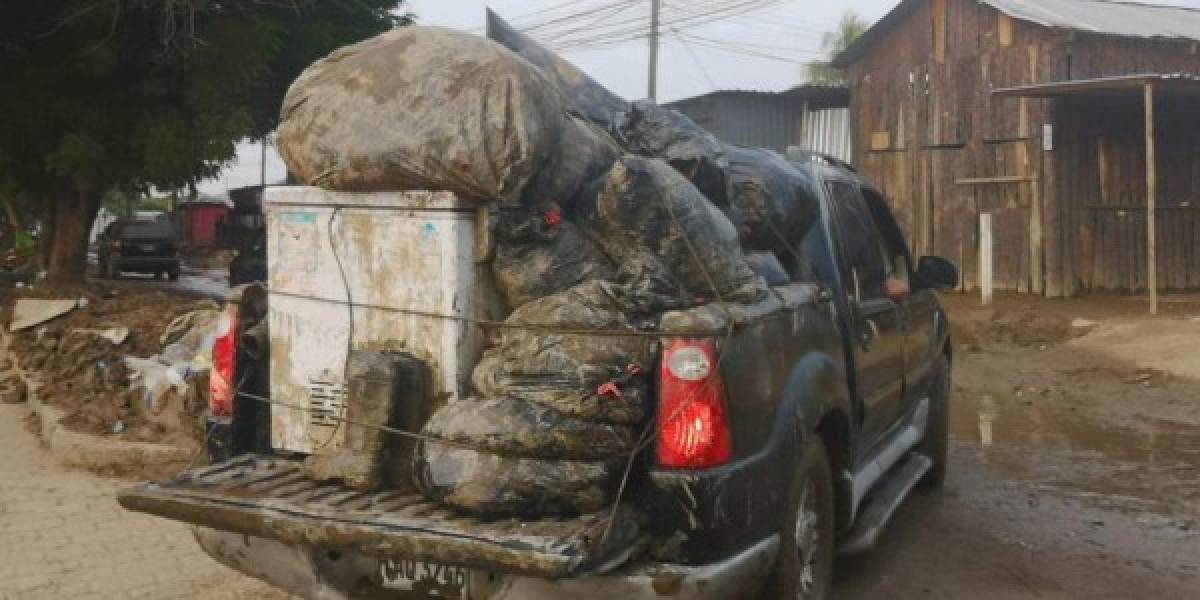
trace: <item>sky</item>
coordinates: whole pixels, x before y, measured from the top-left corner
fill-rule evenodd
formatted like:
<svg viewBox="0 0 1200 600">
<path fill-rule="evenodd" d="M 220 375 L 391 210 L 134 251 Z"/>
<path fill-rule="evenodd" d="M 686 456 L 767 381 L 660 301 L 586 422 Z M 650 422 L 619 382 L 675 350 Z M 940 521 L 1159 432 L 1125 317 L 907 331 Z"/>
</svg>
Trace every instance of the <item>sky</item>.
<svg viewBox="0 0 1200 600">
<path fill-rule="evenodd" d="M 803 82 L 803 63 L 820 58 L 821 34 L 834 28 L 843 14 L 851 10 L 873 23 L 898 4 L 898 0 L 662 0 L 664 22 L 659 71 L 659 102 L 668 102 L 720 89 L 781 90 Z M 648 40 L 644 36 L 648 24 L 651 0 L 408 0 L 404 3 L 420 24 L 449 27 L 482 34 L 488 6 L 514 25 L 553 45 L 575 46 L 562 49 L 562 55 L 614 92 L 631 100 L 647 97 Z M 239 159 L 218 179 L 205 182 L 199 187 L 203 193 L 220 193 L 226 190 L 259 183 L 260 147 L 257 143 L 239 144 Z M 267 183 L 277 182 L 287 174 L 281 160 L 272 148 L 268 149 Z M 1200 0 L 1159 0 L 1153 3 L 1200 8 Z M 726 12 L 719 19 L 705 17 L 705 4 Z M 587 47 L 604 41 L 608 47 Z"/>
<path fill-rule="evenodd" d="M 664 27 L 660 54 L 659 101 L 667 102 L 720 89 L 780 90 L 802 82 L 802 63 L 819 57 L 821 33 L 833 29 L 844 12 L 851 9 L 872 22 L 894 7 L 896 0 L 789 0 L 758 2 L 739 0 L 663 0 L 663 22 L 672 21 L 672 15 L 700 12 L 706 4 L 732 12 L 720 20 L 696 18 L 679 22 L 679 26 Z M 560 18 L 566 20 L 531 33 L 542 39 L 572 29 L 586 29 L 571 35 L 577 39 L 597 31 L 599 36 L 615 30 L 628 33 L 612 38 L 633 37 L 645 31 L 630 32 L 631 28 L 648 26 L 651 1 L 595 0 L 409 0 L 405 2 L 421 24 L 482 31 L 487 6 L 521 29 Z M 641 37 L 607 48 L 566 50 L 562 55 L 615 92 L 632 100 L 647 96 L 648 39 Z M 735 9 L 741 3 L 766 7 L 748 12 Z M 585 19 L 573 17 L 581 13 L 596 15 Z"/>
</svg>

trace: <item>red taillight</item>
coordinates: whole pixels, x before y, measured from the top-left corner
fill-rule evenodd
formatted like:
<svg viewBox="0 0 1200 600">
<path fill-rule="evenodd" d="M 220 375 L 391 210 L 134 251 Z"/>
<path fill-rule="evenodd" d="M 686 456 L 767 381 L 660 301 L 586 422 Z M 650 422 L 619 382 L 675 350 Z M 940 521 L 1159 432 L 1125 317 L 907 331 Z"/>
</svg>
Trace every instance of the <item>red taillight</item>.
<svg viewBox="0 0 1200 600">
<path fill-rule="evenodd" d="M 228 417 L 232 415 L 234 389 L 233 385 L 238 332 L 238 304 L 228 303 L 218 320 L 215 332 L 216 336 L 212 349 L 212 366 L 209 378 L 209 405 L 212 417 Z"/>
<path fill-rule="evenodd" d="M 657 459 L 660 465 L 672 468 L 711 468 L 728 462 L 732 454 L 732 445 L 726 409 L 724 386 L 718 370 L 715 345 L 711 340 L 678 339 L 667 341 L 661 362 L 659 386 Z"/>
</svg>

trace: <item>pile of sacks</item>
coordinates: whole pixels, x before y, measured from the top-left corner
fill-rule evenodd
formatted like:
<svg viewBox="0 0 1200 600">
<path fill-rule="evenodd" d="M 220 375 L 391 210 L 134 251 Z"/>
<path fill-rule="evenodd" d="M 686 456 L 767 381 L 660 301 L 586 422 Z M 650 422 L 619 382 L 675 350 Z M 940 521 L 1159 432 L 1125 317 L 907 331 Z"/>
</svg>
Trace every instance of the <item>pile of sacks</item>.
<svg viewBox="0 0 1200 600">
<path fill-rule="evenodd" d="M 476 514 L 528 516 L 593 512 L 609 504 L 650 415 L 648 378 L 658 347 L 652 333 L 662 313 L 716 301 L 750 303 L 764 299 L 769 287 L 760 273 L 786 273 L 785 252 L 817 218 L 816 182 L 774 151 L 726 146 L 682 114 L 645 102 L 627 104 L 536 43 L 489 14 L 489 39 L 433 27 L 405 27 L 341 50 L 314 64 L 294 83 L 284 103 L 278 146 L 292 173 L 305 182 L 331 189 L 359 191 L 437 189 L 501 207 L 492 269 L 511 314 L 472 374 L 475 396 L 439 407 L 421 431 L 426 437 L 414 456 L 417 484 L 431 499 Z"/>
</svg>

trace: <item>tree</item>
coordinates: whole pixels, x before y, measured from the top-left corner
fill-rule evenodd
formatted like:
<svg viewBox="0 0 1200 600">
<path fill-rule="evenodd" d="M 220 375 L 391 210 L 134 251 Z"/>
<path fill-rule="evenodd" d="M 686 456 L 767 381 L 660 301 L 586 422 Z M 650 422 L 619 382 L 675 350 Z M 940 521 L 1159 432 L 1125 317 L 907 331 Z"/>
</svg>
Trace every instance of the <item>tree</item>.
<svg viewBox="0 0 1200 600">
<path fill-rule="evenodd" d="M 6 93 L 0 94 L 0 197 L 21 198 L 38 213 L 43 226 L 44 257 L 51 281 L 70 285 L 83 283 L 88 231 L 108 190 L 182 189 L 217 174 L 235 155 L 235 142 L 246 137 L 260 137 L 275 127 L 285 89 L 306 65 L 338 47 L 412 21 L 397 12 L 404 0 L 61 0 L 53 2 L 5 2 L 0 8 L 0 72 L 4 73 Z"/>
<path fill-rule="evenodd" d="M 832 59 L 850 47 L 855 40 L 859 37 L 870 27 L 870 23 L 853 11 L 847 11 L 842 16 L 835 30 L 822 34 L 821 43 L 821 52 L 826 56 L 826 60 L 809 62 L 805 65 L 806 77 L 810 83 L 827 84 L 841 84 L 845 82 L 844 75 L 842 71 L 831 66 Z"/>
</svg>

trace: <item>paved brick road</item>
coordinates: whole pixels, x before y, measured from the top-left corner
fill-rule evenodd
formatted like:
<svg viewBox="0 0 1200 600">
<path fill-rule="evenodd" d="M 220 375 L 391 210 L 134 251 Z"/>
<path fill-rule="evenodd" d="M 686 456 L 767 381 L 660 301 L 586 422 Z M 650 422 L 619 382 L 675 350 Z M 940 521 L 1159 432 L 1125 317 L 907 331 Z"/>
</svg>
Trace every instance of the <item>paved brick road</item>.
<svg viewBox="0 0 1200 600">
<path fill-rule="evenodd" d="M 283 599 L 285 595 L 217 564 L 199 549 L 187 528 L 177 523 L 125 511 L 115 502 L 115 493 L 124 483 L 58 467 L 38 444 L 35 436 L 27 431 L 23 420 L 29 410 L 24 406 L 0 405 L 0 599 L 123 598 Z"/>
</svg>

